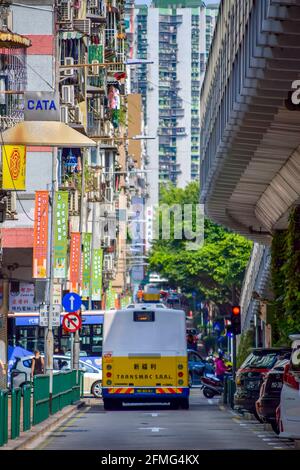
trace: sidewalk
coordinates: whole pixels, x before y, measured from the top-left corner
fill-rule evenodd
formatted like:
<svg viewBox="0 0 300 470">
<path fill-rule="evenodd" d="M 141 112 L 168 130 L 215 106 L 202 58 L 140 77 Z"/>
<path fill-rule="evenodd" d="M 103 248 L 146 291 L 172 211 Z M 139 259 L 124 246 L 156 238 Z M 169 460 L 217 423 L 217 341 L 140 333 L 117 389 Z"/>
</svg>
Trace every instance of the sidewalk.
<svg viewBox="0 0 300 470">
<path fill-rule="evenodd" d="M 47 432 L 51 431 L 55 428 L 63 421 L 67 418 L 77 413 L 79 409 L 85 406 L 85 401 L 81 400 L 73 405 L 67 406 L 41 423 L 37 425 L 31 427 L 30 431 L 22 432 L 23 426 L 22 406 L 21 405 L 20 428 L 20 436 L 14 440 L 10 439 L 10 430 L 11 426 L 10 421 L 11 411 L 10 402 L 9 405 L 9 413 L 8 417 L 9 421 L 9 439 L 7 444 L 0 448 L 0 452 L 4 450 L 23 450 L 33 441 Z"/>
</svg>

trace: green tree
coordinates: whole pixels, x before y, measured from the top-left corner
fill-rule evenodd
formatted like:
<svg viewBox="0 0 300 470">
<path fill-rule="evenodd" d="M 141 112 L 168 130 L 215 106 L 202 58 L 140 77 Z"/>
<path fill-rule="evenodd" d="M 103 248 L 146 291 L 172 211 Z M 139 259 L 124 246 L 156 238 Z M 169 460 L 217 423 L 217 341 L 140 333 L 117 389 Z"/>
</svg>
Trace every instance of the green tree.
<svg viewBox="0 0 300 470">
<path fill-rule="evenodd" d="M 171 221 L 171 240 L 157 240 L 154 244 L 149 257 L 150 270 L 158 272 L 169 280 L 171 286 L 180 287 L 182 291 L 188 294 L 195 290 L 205 298 L 220 303 L 231 301 L 231 293 L 233 284 L 240 289 L 244 273 L 249 257 L 252 244 L 242 236 L 235 234 L 205 218 L 204 226 L 205 230 L 203 246 L 197 250 L 186 250 L 187 242 L 184 238 L 180 240 L 174 240 L 174 217 Z M 184 189 L 167 186 L 161 190 L 161 204 L 171 205 L 175 204 L 199 204 L 199 187 L 196 182 L 192 182 Z"/>
</svg>

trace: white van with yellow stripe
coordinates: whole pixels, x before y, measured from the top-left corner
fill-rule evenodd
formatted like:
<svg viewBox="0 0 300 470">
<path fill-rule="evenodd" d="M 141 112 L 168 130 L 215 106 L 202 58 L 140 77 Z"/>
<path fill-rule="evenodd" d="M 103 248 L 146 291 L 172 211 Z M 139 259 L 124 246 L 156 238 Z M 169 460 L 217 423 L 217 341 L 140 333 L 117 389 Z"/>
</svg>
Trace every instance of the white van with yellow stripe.
<svg viewBox="0 0 300 470">
<path fill-rule="evenodd" d="M 141 304 L 136 308 L 128 308 L 121 310 L 106 311 L 104 316 L 103 349 L 102 367 L 103 371 L 103 384 L 102 393 L 105 409 L 111 409 L 125 402 L 169 402 L 173 408 L 181 407 L 187 410 L 189 406 L 188 368 L 186 337 L 186 320 L 184 311 L 164 308 L 157 308 L 157 303 L 151 307 Z"/>
</svg>

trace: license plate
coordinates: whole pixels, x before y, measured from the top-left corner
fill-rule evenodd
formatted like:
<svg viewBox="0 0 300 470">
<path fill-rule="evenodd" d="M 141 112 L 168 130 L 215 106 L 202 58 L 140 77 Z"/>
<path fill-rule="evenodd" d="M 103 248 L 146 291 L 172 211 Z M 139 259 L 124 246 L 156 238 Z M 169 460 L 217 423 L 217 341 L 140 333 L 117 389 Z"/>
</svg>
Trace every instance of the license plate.
<svg viewBox="0 0 300 470">
<path fill-rule="evenodd" d="M 150 394 L 151 393 L 155 393 L 155 389 L 137 389 L 136 388 L 135 393 L 146 393 Z"/>
<path fill-rule="evenodd" d="M 271 385 L 271 389 L 281 389 L 282 387 L 282 383 L 280 382 L 273 382 Z"/>
<path fill-rule="evenodd" d="M 246 386 L 247 389 L 251 390 L 255 390 L 259 388 L 259 384 L 260 383 L 256 382 L 252 381 L 254 382 L 248 382 Z"/>
</svg>

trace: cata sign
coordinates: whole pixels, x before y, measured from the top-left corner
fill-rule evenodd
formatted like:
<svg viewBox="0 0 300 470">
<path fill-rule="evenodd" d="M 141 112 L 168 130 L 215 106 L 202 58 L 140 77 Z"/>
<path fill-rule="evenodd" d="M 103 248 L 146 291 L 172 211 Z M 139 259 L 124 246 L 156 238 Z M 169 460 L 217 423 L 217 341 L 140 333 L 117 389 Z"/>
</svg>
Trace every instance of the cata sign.
<svg viewBox="0 0 300 470">
<path fill-rule="evenodd" d="M 25 121 L 60 121 L 60 111 L 59 98 L 58 93 L 50 92 L 24 92 L 24 115 Z"/>
</svg>

